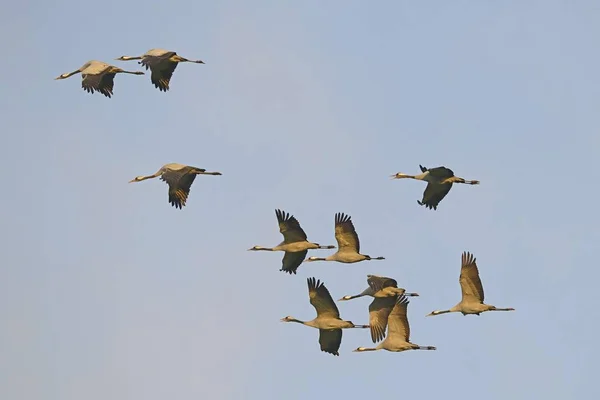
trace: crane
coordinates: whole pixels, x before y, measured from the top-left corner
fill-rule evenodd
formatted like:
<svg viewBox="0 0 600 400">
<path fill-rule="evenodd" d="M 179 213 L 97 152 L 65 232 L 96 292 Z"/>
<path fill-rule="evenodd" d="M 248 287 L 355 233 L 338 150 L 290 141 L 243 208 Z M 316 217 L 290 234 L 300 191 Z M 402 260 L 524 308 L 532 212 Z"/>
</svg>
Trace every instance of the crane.
<svg viewBox="0 0 600 400">
<path fill-rule="evenodd" d="M 367 275 L 368 288 L 357 295 L 349 296 L 345 296 L 337 301 L 345 301 L 365 296 L 370 296 L 374 298 L 369 307 L 369 312 L 370 320 L 369 322 L 372 340 L 374 344 L 385 337 L 385 333 L 388 321 L 388 317 L 395 304 L 397 297 L 402 295 L 409 296 L 419 296 L 418 293 L 406 293 L 405 288 L 398 288 L 397 281 L 391 278 L 373 275 Z"/>
<path fill-rule="evenodd" d="M 409 178 L 428 182 L 421 201 L 416 200 L 418 204 L 427 208 L 435 210 L 441 201 L 449 192 L 453 183 L 457 183 L 475 185 L 481 183 L 476 180 L 466 180 L 463 178 L 455 176 L 452 170 L 443 166 L 429 169 L 419 165 L 422 173 L 418 175 L 409 175 L 398 172 L 390 177 L 393 179 L 398 179 Z"/>
<path fill-rule="evenodd" d="M 345 321 L 340 318 L 339 311 L 328 290 L 323 283 L 313 277 L 307 279 L 310 303 L 315 309 L 317 313 L 317 317 L 309 321 L 301 321 L 291 316 L 287 316 L 281 319 L 282 322 L 294 322 L 318 329 L 319 329 L 319 340 L 321 351 L 334 355 L 339 356 L 339 348 L 341 344 L 342 336 L 342 329 L 359 328 L 369 328 L 369 325 L 356 325 L 350 321 Z"/>
<path fill-rule="evenodd" d="M 190 188 L 197 175 L 223 175 L 219 172 L 208 172 L 204 169 L 176 163 L 169 163 L 164 165 L 154 174 L 146 176 L 137 176 L 128 183 L 139 182 L 148 179 L 156 178 L 160 176 L 160 179 L 168 184 L 169 188 L 168 194 L 169 198 L 169 203 L 176 208 L 182 209 L 185 205 L 190 192 Z"/>
<path fill-rule="evenodd" d="M 285 253 L 282 262 L 282 268 L 279 270 L 291 274 L 295 274 L 298 268 L 306 256 L 309 249 L 332 249 L 336 247 L 332 245 L 327 245 L 323 246 L 317 243 L 308 242 L 306 234 L 295 217 L 284 211 L 277 209 L 275 213 L 278 221 L 280 233 L 282 234 L 284 239 L 279 245 L 270 248 L 259 246 L 252 247 L 247 251 L 284 251 Z"/>
<path fill-rule="evenodd" d="M 464 316 L 468 314 L 480 315 L 480 313 L 488 311 L 514 311 L 514 308 L 498 308 L 492 305 L 484 304 L 484 290 L 480 278 L 475 256 L 468 252 L 463 252 L 461 260 L 461 271 L 459 281 L 461 287 L 462 297 L 461 301 L 456 305 L 448 310 L 433 311 L 426 316 L 431 316 L 454 312 L 461 312 Z"/>
<path fill-rule="evenodd" d="M 121 61 L 138 60 L 142 60 L 138 62 L 147 69 L 145 70 L 151 69 L 151 81 L 155 87 L 164 92 L 168 91 L 171 78 L 177 66 L 181 62 L 187 62 L 201 64 L 206 64 L 200 60 L 190 60 L 180 56 L 176 52 L 163 49 L 155 49 L 151 49 L 141 56 L 122 56 L 115 59 Z"/>
<path fill-rule="evenodd" d="M 76 74 L 81 73 L 82 77 L 82 88 L 89 93 L 93 93 L 97 91 L 110 99 L 113 94 L 114 78 L 117 73 L 123 73 L 137 75 L 144 75 L 144 72 L 140 71 L 127 71 L 112 65 L 100 61 L 90 60 L 83 65 L 78 69 L 72 72 L 59 75 L 55 80 L 65 79 Z"/>
<path fill-rule="evenodd" d="M 436 350 L 435 346 L 421 346 L 410 342 L 410 328 L 407 316 L 407 307 L 409 302 L 405 296 L 401 295 L 397 299 L 393 308 L 388 317 L 388 335 L 381 343 L 374 348 L 358 347 L 354 352 L 359 352 L 385 350 L 392 352 L 400 352 L 410 350 Z"/>
<path fill-rule="evenodd" d="M 360 254 L 360 241 L 350 216 L 343 213 L 335 213 L 335 235 L 338 246 L 338 251 L 335 253 L 324 258 L 318 257 L 310 257 L 305 261 L 335 261 L 343 263 L 354 263 L 366 260 L 384 260 L 384 257 L 372 257 L 368 255 Z"/>
</svg>

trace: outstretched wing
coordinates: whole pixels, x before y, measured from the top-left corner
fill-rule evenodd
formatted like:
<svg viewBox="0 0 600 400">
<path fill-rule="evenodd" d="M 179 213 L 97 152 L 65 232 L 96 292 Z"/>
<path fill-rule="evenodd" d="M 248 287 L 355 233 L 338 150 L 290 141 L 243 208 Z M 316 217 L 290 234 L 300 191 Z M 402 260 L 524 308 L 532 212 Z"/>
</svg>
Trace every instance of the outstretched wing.
<svg viewBox="0 0 600 400">
<path fill-rule="evenodd" d="M 422 200 L 417 202 L 421 205 L 423 205 L 427 208 L 436 210 L 439 203 L 448 193 L 452 187 L 452 183 L 446 183 L 442 184 L 434 183 L 428 183 L 428 184 L 424 192 Z"/>
<path fill-rule="evenodd" d="M 167 170 L 162 174 L 160 179 L 166 182 L 169 186 L 169 201 L 172 206 L 181 209 L 185 205 L 190 192 L 190 188 L 196 177 L 196 174 L 192 172 L 192 168 L 185 168 L 177 170 Z"/>
<path fill-rule="evenodd" d="M 358 254 L 360 251 L 360 244 L 359 239 L 352 221 L 350 216 L 346 215 L 343 213 L 335 213 L 335 235 L 338 246 L 338 251 L 349 250 L 355 250 Z"/>
<path fill-rule="evenodd" d="M 338 329 L 330 330 L 319 329 L 319 340 L 320 346 L 322 351 L 339 357 L 339 353 L 338 351 L 340 347 L 342 338 L 342 329 Z"/>
<path fill-rule="evenodd" d="M 398 297 L 394 306 L 389 316 L 388 321 L 388 336 L 395 336 L 396 338 L 404 340 L 405 342 L 409 342 L 410 333 L 410 329 L 407 317 L 407 307 L 409 303 L 406 297 L 403 295 Z"/>
<path fill-rule="evenodd" d="M 397 288 L 397 281 L 391 278 L 373 275 L 367 275 L 367 283 L 375 293 L 387 287 L 393 287 Z"/>
<path fill-rule="evenodd" d="M 282 262 L 282 268 L 279 270 L 291 274 L 296 274 L 297 269 L 301 265 L 305 258 L 308 252 L 308 250 L 297 252 L 285 252 Z"/>
<path fill-rule="evenodd" d="M 339 311 L 329 292 L 323 283 L 313 277 L 307 279 L 310 302 L 314 307 L 317 313 L 318 317 L 322 317 L 339 318 Z"/>
<path fill-rule="evenodd" d="M 98 91 L 110 99 L 113 94 L 114 82 L 115 73 L 101 73 L 99 74 L 82 74 L 82 88 L 89 93 L 94 93 L 94 91 Z"/>
<path fill-rule="evenodd" d="M 378 298 L 374 299 L 369 306 L 369 316 L 370 320 L 369 322 L 372 340 L 375 343 L 385 338 L 385 333 L 388 322 L 388 318 L 396 302 L 397 298 L 395 295 L 394 297 Z"/>
<path fill-rule="evenodd" d="M 279 226 L 280 232 L 284 237 L 284 243 L 291 243 L 305 241 L 307 238 L 307 236 L 301 227 L 297 219 L 292 215 L 284 211 L 277 209 L 275 211 Z"/>
<path fill-rule="evenodd" d="M 476 264 L 476 259 L 470 252 L 463 252 L 461 262 L 461 272 L 459 280 L 461 288 L 463 301 L 468 301 L 472 302 L 483 303 L 484 299 L 484 290 L 479 275 L 478 268 Z"/>
<path fill-rule="evenodd" d="M 152 72 L 151 75 L 151 80 L 155 87 L 164 92 L 168 91 L 169 89 L 170 80 L 176 68 L 178 63 L 168 60 L 177 53 L 173 52 L 168 52 L 158 56 L 144 56 L 146 57 L 139 63 L 147 68 L 146 69 L 150 68 Z"/>
</svg>

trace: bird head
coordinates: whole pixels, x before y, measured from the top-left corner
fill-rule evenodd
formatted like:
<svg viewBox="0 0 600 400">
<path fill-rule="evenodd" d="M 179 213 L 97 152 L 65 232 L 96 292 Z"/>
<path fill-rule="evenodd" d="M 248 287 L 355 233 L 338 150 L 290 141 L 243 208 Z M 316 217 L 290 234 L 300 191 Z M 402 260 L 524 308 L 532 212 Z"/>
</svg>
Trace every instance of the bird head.
<svg viewBox="0 0 600 400">
<path fill-rule="evenodd" d="M 345 295 L 347 296 L 344 296 L 337 301 L 340 301 L 351 300 L 352 298 L 353 297 L 349 295 Z"/>
<path fill-rule="evenodd" d="M 135 59 L 139 59 L 137 57 L 127 56 L 122 56 L 120 57 L 115 59 L 115 60 L 122 61 L 126 61 Z"/>
<path fill-rule="evenodd" d="M 253 246 L 253 247 L 248 249 L 248 251 L 255 251 L 260 250 L 263 248 L 260 246 Z"/>
<path fill-rule="evenodd" d="M 142 176 L 136 176 L 135 178 L 129 181 L 129 183 L 138 182 L 144 180 L 144 177 Z"/>
<path fill-rule="evenodd" d="M 352 351 L 355 352 L 361 352 L 366 350 L 366 348 L 364 347 L 359 347 L 356 349 Z"/>
<path fill-rule="evenodd" d="M 69 78 L 69 77 L 78 73 L 79 73 L 79 70 L 68 73 L 64 73 L 55 78 L 55 80 L 59 80 Z"/>
<path fill-rule="evenodd" d="M 284 322 L 291 322 L 295 320 L 296 319 L 291 316 L 287 316 L 283 318 L 279 321 Z"/>
<path fill-rule="evenodd" d="M 409 175 L 399 172 L 395 174 L 390 176 L 391 179 L 397 179 L 408 178 L 409 176 Z"/>
<path fill-rule="evenodd" d="M 320 258 L 313 256 L 309 257 L 304 261 L 310 262 L 311 261 L 316 261 Z"/>
</svg>

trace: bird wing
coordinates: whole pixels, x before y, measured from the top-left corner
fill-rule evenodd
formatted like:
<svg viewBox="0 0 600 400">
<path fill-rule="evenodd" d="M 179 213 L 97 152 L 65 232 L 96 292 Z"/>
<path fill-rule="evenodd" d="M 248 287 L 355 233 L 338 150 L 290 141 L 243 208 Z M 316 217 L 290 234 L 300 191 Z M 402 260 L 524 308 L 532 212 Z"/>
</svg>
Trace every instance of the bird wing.
<svg viewBox="0 0 600 400">
<path fill-rule="evenodd" d="M 430 172 L 429 173 L 429 174 L 434 177 L 440 179 L 440 180 L 449 178 L 454 176 L 454 174 L 452 170 L 443 166 L 438 167 L 425 170 Z"/>
<path fill-rule="evenodd" d="M 310 302 L 316 310 L 318 317 L 322 317 L 339 318 L 339 311 L 328 290 L 323 283 L 313 277 L 307 279 Z"/>
<path fill-rule="evenodd" d="M 367 283 L 375 293 L 387 287 L 393 287 L 397 288 L 397 281 L 394 279 L 380 276 L 372 275 L 367 275 Z"/>
<path fill-rule="evenodd" d="M 190 167 L 177 170 L 167 170 L 161 175 L 160 179 L 166 182 L 169 186 L 169 202 L 175 207 L 180 209 L 185 205 L 190 192 L 190 188 L 196 177 L 196 174 L 190 172 L 193 170 Z"/>
<path fill-rule="evenodd" d="M 484 290 L 479 275 L 478 268 L 476 264 L 476 258 L 468 252 L 462 252 L 461 272 L 459 281 L 461 288 L 463 301 L 473 301 L 479 303 L 483 303 L 484 299 Z"/>
<path fill-rule="evenodd" d="M 282 267 L 280 271 L 286 272 L 290 274 L 296 274 L 297 269 L 301 265 L 305 258 L 308 252 L 308 250 L 297 252 L 285 252 L 284 256 L 282 260 Z"/>
<path fill-rule="evenodd" d="M 405 295 L 403 295 L 398 297 L 388 319 L 388 336 L 393 335 L 404 340 L 405 342 L 409 342 L 410 332 L 410 328 L 407 317 L 407 307 L 409 303 Z"/>
<path fill-rule="evenodd" d="M 352 249 L 359 253 L 360 251 L 360 244 L 359 239 L 352 221 L 350 216 L 346 215 L 343 213 L 336 213 L 335 218 L 335 235 L 338 246 L 339 251 L 343 251 L 345 249 Z"/>
<path fill-rule="evenodd" d="M 372 340 L 375 343 L 385 338 L 385 333 L 388 322 L 388 318 L 396 302 L 396 296 L 393 297 L 379 298 L 374 299 L 369 306 L 369 322 Z"/>
<path fill-rule="evenodd" d="M 448 193 L 452 187 L 452 183 L 438 184 L 429 182 L 424 192 L 423 197 L 419 204 L 423 205 L 427 208 L 436 210 L 439 203 Z"/>
<path fill-rule="evenodd" d="M 94 93 L 94 91 L 98 91 L 107 97 L 110 98 L 113 94 L 114 81 L 115 73 L 107 73 L 91 74 L 82 74 L 82 88 L 89 93 Z"/>
<path fill-rule="evenodd" d="M 164 92 L 168 91 L 170 80 L 177 66 L 177 62 L 170 61 L 170 57 L 176 54 L 175 52 L 168 52 L 159 56 L 146 56 L 139 64 L 151 69 L 151 80 L 155 87 Z"/>
<path fill-rule="evenodd" d="M 319 329 L 319 341 L 321 349 L 324 352 L 338 356 L 340 355 L 338 351 L 340 347 L 342 338 L 342 329 L 338 329 L 330 330 Z"/>
<path fill-rule="evenodd" d="M 308 238 L 304 231 L 301 227 L 297 219 L 292 215 L 284 211 L 278 209 L 275 211 L 278 222 L 280 232 L 284 237 L 284 243 L 291 243 L 304 241 Z"/>
</svg>

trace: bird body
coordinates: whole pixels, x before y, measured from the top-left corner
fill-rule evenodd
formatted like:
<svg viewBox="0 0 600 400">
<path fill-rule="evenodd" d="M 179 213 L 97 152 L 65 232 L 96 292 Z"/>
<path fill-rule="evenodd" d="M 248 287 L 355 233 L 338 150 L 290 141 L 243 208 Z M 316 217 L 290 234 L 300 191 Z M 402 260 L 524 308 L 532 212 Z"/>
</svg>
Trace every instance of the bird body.
<svg viewBox="0 0 600 400">
<path fill-rule="evenodd" d="M 277 246 L 271 247 L 255 246 L 247 250 L 250 251 L 281 251 L 285 252 L 282 262 L 282 268 L 279 270 L 294 275 L 306 256 L 309 249 L 332 249 L 336 247 L 332 245 L 327 245 L 323 246 L 317 243 L 312 243 L 307 240 L 307 235 L 301 227 L 299 221 L 292 215 L 284 211 L 277 209 L 275 211 L 281 233 L 285 239 Z"/>
<path fill-rule="evenodd" d="M 408 175 L 399 172 L 392 176 L 392 179 L 399 179 L 408 178 L 418 180 L 426 181 L 428 184 L 424 192 L 422 200 L 416 203 L 430 209 L 437 210 L 437 207 L 442 200 L 449 192 L 452 187 L 453 183 L 458 183 L 474 185 L 481 183 L 476 180 L 466 180 L 463 178 L 455 176 L 452 170 L 443 166 L 429 169 L 419 165 L 422 173 L 417 175 Z"/>
<path fill-rule="evenodd" d="M 357 295 L 349 296 L 345 296 L 338 300 L 343 301 L 366 296 L 370 296 L 376 298 L 384 298 L 398 296 L 405 294 L 407 296 L 420 296 L 416 293 L 406 293 L 405 288 L 398 288 L 396 279 L 374 275 L 367 275 L 367 279 L 368 287 Z"/>
<path fill-rule="evenodd" d="M 140 71 L 127 71 L 112 65 L 96 60 L 90 60 L 78 69 L 72 72 L 62 74 L 54 79 L 56 80 L 65 79 L 78 73 L 82 73 L 82 88 L 89 93 L 93 93 L 97 91 L 109 98 L 113 95 L 114 82 L 114 78 L 117 73 L 122 73 L 138 75 L 144 75 L 144 72 Z"/>
<path fill-rule="evenodd" d="M 386 258 L 382 257 L 372 257 L 368 255 L 360 254 L 360 241 L 350 216 L 343 213 L 335 213 L 335 235 L 338 246 L 338 251 L 335 253 L 326 257 L 310 257 L 305 261 L 335 261 L 343 263 L 354 263 L 367 260 L 382 260 Z"/>
<path fill-rule="evenodd" d="M 397 298 L 388 318 L 388 335 L 380 344 L 373 348 L 359 347 L 353 351 L 358 352 L 384 350 L 392 352 L 400 352 L 408 350 L 436 350 L 435 346 L 421 346 L 410 342 L 410 328 L 407 316 L 407 307 L 409 303 L 406 297 L 403 295 Z"/>
<path fill-rule="evenodd" d="M 169 90 L 170 81 L 175 70 L 179 62 L 189 62 L 193 63 L 204 64 L 204 62 L 200 60 L 190 60 L 180 56 L 176 52 L 163 49 L 154 48 L 156 49 L 151 49 L 141 56 L 122 56 L 116 59 L 121 61 L 142 60 L 138 62 L 147 69 L 151 69 L 151 81 L 157 89 L 165 92 Z"/>
<path fill-rule="evenodd" d="M 329 292 L 323 283 L 313 277 L 307 279 L 310 303 L 315 309 L 317 313 L 317 317 L 309 321 L 302 321 L 290 316 L 285 317 L 280 320 L 283 322 L 294 322 L 318 329 L 320 330 L 319 342 L 322 351 L 338 356 L 342 338 L 342 329 L 359 328 L 368 328 L 370 325 L 356 325 L 350 321 L 345 321 L 340 318 L 339 311 Z"/>
<path fill-rule="evenodd" d="M 461 301 L 453 307 L 447 310 L 439 310 L 433 311 L 426 316 L 437 315 L 454 312 L 461 312 L 464 316 L 469 314 L 478 315 L 483 312 L 490 311 L 514 311 L 514 308 L 499 308 L 484 303 L 484 292 L 475 258 L 470 252 L 463 252 L 461 262 L 461 273 L 459 278 L 459 282 L 461 287 L 462 297 Z"/>
<path fill-rule="evenodd" d="M 173 207 L 181 209 L 185 206 L 190 190 L 190 188 L 197 175 L 223 175 L 219 172 L 208 172 L 204 169 L 196 167 L 175 163 L 169 163 L 164 165 L 154 174 L 146 176 L 138 176 L 131 180 L 130 183 L 137 182 L 158 177 L 169 185 L 169 202 Z"/>
<path fill-rule="evenodd" d="M 397 287 L 397 282 L 395 279 L 373 275 L 367 275 L 368 288 L 359 294 L 352 296 L 344 296 L 338 301 L 345 301 L 365 296 L 370 296 L 374 298 L 369 307 L 369 322 L 372 341 L 375 343 L 385 338 L 385 333 L 388 322 L 388 317 L 394 306 L 398 297 L 403 295 L 408 296 L 420 296 L 416 293 L 405 293 L 405 289 Z"/>
</svg>

